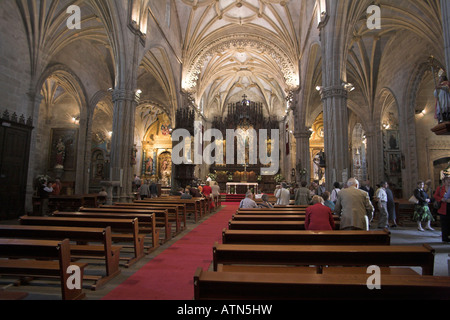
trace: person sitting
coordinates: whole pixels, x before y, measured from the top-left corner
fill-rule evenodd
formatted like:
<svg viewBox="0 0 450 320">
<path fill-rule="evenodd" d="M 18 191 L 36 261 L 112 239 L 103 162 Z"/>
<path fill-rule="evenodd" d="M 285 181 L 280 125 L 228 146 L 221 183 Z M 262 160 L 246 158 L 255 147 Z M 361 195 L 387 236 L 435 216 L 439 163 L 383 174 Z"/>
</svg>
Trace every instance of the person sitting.
<svg viewBox="0 0 450 320">
<path fill-rule="evenodd" d="M 267 194 L 263 194 L 261 197 L 262 202 L 258 203 L 258 207 L 263 208 L 273 208 L 273 206 L 269 201 L 268 202 L 269 198 Z"/>
<path fill-rule="evenodd" d="M 106 204 L 107 200 L 107 197 L 108 195 L 105 188 L 103 187 L 99 193 L 98 196 L 98 201 L 100 205 L 102 205 Z"/>
<path fill-rule="evenodd" d="M 253 199 L 253 193 L 250 191 L 249 190 L 246 194 L 245 198 L 240 202 L 239 208 L 258 208 L 257 204 L 256 203 Z"/>
<path fill-rule="evenodd" d="M 328 207 L 334 212 L 335 204 L 335 203 L 330 200 L 330 193 L 329 191 L 325 191 L 322 195 L 322 197 L 324 201 L 324 205 Z"/>
<path fill-rule="evenodd" d="M 179 198 L 184 199 L 192 199 L 192 195 L 190 194 L 189 189 L 182 189 L 181 187 L 180 194 L 181 192 L 181 197 Z"/>
<path fill-rule="evenodd" d="M 321 196 L 315 195 L 312 200 L 312 205 L 306 208 L 305 222 L 305 230 L 335 230 L 335 224 L 331 209 L 323 204 L 325 202 Z"/>
</svg>

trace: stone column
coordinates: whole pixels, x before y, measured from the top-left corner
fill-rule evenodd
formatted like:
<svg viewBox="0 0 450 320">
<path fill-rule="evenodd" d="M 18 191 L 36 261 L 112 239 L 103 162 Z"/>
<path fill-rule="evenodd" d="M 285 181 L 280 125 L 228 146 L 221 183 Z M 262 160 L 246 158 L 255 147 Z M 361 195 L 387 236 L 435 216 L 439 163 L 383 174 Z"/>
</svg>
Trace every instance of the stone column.
<svg viewBox="0 0 450 320">
<path fill-rule="evenodd" d="M 324 14 L 323 20 L 319 26 L 322 51 L 322 92 L 324 127 L 324 133 L 326 165 L 325 173 L 327 189 L 331 190 L 335 181 L 346 183 L 351 173 L 351 167 L 349 153 L 348 128 L 348 118 L 347 99 L 348 93 L 344 86 L 347 80 L 346 71 L 346 54 L 347 49 L 343 40 L 345 38 L 347 29 L 344 24 L 347 18 L 348 12 L 344 9 L 348 5 L 346 0 L 327 1 L 327 10 Z"/>
<path fill-rule="evenodd" d="M 30 146 L 29 161 L 27 177 L 27 181 L 25 201 L 25 208 L 26 212 L 33 212 L 32 198 L 35 192 L 34 187 L 34 181 L 35 177 L 41 173 L 36 172 L 35 162 L 37 150 L 36 151 L 37 131 L 36 127 L 32 131 L 30 141 L 31 141 Z M 30 92 L 27 93 L 29 101 L 30 108 L 29 109 L 33 111 L 31 116 L 33 125 L 37 127 L 39 118 L 39 108 L 43 97 L 40 93 Z"/>
<path fill-rule="evenodd" d="M 134 143 L 135 117 L 135 111 L 139 100 L 139 96 L 134 90 L 116 89 L 113 93 L 114 112 L 113 121 L 113 132 L 111 140 L 111 162 L 110 181 L 120 181 L 120 185 L 117 191 L 117 200 L 121 202 L 128 202 L 133 198 L 132 191 L 133 167 L 131 161 Z"/>
<path fill-rule="evenodd" d="M 312 132 L 307 128 L 303 126 L 302 128 L 298 129 L 294 132 L 294 136 L 296 139 L 296 163 L 295 163 L 297 182 L 299 183 L 303 180 L 309 182 L 311 178 L 311 174 L 310 170 L 311 166 L 310 145 L 310 139 Z M 300 170 L 305 169 L 307 170 L 305 177 L 301 177 Z"/>
<path fill-rule="evenodd" d="M 444 46 L 445 50 L 446 68 L 447 73 L 449 73 L 450 67 L 450 20 L 449 22 L 450 16 L 450 2 L 447 0 L 442 0 L 440 1 L 441 7 L 441 13 L 443 26 Z"/>
<path fill-rule="evenodd" d="M 349 152 L 348 129 L 347 90 L 341 86 L 333 86 L 322 89 L 322 97 L 324 108 L 324 133 L 326 165 L 326 181 L 327 187 L 331 190 L 332 186 L 335 181 L 346 183 L 351 174 L 350 169 Z"/>
</svg>

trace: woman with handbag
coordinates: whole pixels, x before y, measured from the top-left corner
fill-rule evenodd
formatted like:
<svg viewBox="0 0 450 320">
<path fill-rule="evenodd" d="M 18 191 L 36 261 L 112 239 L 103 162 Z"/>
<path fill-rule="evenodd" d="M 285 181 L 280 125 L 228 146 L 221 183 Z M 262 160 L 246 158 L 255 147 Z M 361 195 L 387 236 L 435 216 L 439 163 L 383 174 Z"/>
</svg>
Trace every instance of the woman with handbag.
<svg viewBox="0 0 450 320">
<path fill-rule="evenodd" d="M 414 208 L 413 220 L 417 221 L 419 231 L 426 231 L 422 227 L 422 222 L 426 222 L 426 226 L 425 229 L 433 231 L 435 229 L 431 228 L 431 221 L 435 221 L 431 213 L 430 209 L 428 205 L 430 201 L 428 194 L 424 190 L 424 182 L 419 180 L 417 187 L 414 191 L 414 195 L 418 201 Z"/>
<path fill-rule="evenodd" d="M 440 217 L 442 236 L 442 242 L 449 242 L 450 218 L 450 205 L 447 204 L 450 203 L 450 176 L 445 176 L 443 180 L 443 185 L 438 188 L 437 189 L 434 195 L 435 201 L 440 204 L 437 212 Z"/>
</svg>

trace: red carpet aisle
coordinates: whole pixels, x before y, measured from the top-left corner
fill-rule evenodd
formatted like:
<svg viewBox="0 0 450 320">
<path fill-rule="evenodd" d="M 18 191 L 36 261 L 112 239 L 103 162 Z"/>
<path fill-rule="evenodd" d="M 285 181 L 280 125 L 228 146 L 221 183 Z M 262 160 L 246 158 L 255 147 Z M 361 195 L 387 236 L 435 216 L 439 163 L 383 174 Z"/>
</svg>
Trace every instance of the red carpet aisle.
<svg viewBox="0 0 450 320">
<path fill-rule="evenodd" d="M 221 242 L 222 229 L 227 227 L 228 222 L 237 208 L 239 204 L 231 203 L 222 203 L 223 208 L 198 226 L 181 239 L 165 250 L 103 298 L 103 300 L 192 300 L 194 295 L 193 290 L 193 277 L 197 267 L 208 268 L 212 261 L 212 248 L 215 241 Z"/>
</svg>

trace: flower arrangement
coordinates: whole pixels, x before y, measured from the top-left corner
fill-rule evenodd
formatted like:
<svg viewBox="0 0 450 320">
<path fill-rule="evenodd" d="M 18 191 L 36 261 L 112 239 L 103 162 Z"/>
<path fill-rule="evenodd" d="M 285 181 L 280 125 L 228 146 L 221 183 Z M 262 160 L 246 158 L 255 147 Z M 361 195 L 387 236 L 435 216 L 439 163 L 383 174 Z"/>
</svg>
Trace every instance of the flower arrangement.
<svg viewBox="0 0 450 320">
<path fill-rule="evenodd" d="M 217 174 L 213 173 L 208 173 L 207 177 L 208 175 L 209 179 L 210 177 L 212 181 L 216 181 L 217 177 Z"/>
<path fill-rule="evenodd" d="M 279 183 L 283 181 L 284 180 L 285 180 L 282 174 L 276 174 L 274 178 L 275 182 Z"/>
</svg>

